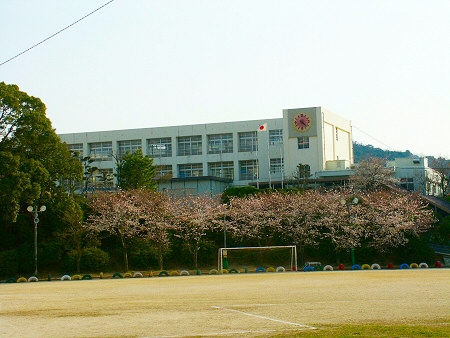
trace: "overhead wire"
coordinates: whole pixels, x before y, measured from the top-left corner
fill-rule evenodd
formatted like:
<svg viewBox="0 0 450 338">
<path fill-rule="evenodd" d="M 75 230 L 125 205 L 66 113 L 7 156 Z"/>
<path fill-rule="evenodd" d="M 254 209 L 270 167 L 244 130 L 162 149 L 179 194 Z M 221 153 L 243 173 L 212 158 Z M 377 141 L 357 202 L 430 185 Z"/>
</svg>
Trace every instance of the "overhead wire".
<svg viewBox="0 0 450 338">
<path fill-rule="evenodd" d="M 367 136 L 368 136 L 374 140 L 378 142 L 388 148 L 394 151 L 395 151 L 395 149 L 387 145 L 379 140 L 375 138 L 363 131 L 359 128 L 354 125 L 351 126 L 361 132 Z"/>
<path fill-rule="evenodd" d="M 25 50 L 9 59 L 1 63 L 0 62 L 0 66 L 2 66 L 7 63 L 13 60 L 45 42 L 59 34 L 71 27 L 90 16 L 91 15 L 105 7 L 111 3 L 115 1 L 116 0 L 111 0 L 106 3 L 76 21 L 55 33 Z"/>
</svg>

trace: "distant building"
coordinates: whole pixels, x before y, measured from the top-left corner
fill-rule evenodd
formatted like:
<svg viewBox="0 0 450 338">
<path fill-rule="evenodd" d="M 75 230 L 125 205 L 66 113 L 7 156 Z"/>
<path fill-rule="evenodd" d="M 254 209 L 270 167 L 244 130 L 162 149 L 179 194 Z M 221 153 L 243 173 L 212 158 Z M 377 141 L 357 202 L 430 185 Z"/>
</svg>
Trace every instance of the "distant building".
<svg viewBox="0 0 450 338">
<path fill-rule="evenodd" d="M 436 172 L 428 166 L 428 158 L 424 157 L 415 157 L 411 158 L 397 158 L 392 161 L 387 161 L 386 166 L 393 169 L 394 174 L 394 178 L 398 179 L 398 185 L 405 190 L 418 192 L 424 195 L 441 196 L 442 192 L 439 183 L 438 185 L 439 180 Z"/>
<path fill-rule="evenodd" d="M 298 172 L 298 166 L 302 164 L 302 175 L 314 182 L 333 182 L 347 179 L 352 172 L 349 167 L 353 164 L 353 146 L 351 125 L 350 121 L 320 107 L 283 110 L 283 118 L 191 125 L 63 134 L 59 135 L 70 150 L 78 152 L 81 157 L 89 156 L 98 171 L 90 183 L 93 188 L 105 186 L 105 178 L 112 178 L 116 166 L 114 158 L 141 149 L 144 154 L 152 157 L 157 168 L 160 189 L 174 193 L 220 193 L 229 186 L 282 187 L 292 183 Z"/>
</svg>

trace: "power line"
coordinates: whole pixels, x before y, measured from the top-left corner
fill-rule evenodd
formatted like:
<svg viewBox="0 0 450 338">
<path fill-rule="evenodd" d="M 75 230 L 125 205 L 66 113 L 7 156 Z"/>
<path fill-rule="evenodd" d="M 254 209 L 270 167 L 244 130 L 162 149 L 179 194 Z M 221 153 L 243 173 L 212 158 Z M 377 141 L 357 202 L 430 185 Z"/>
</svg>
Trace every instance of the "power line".
<svg viewBox="0 0 450 338">
<path fill-rule="evenodd" d="M 378 142 L 388 148 L 394 151 L 396 150 L 391 147 L 385 144 L 379 140 L 373 137 L 360 129 L 354 125 L 352 125 L 353 128 L 357 129 L 364 134 L 368 136 L 374 140 Z"/>
<path fill-rule="evenodd" d="M 45 42 L 50 39 L 66 30 L 71 27 L 103 8 L 111 3 L 116 0 L 111 0 L 106 3 L 88 14 L 57 32 L 43 40 L 34 45 L 20 53 L 5 61 L 1 63 L 0 62 L 0 66 L 2 66 L 34 48 Z"/>
</svg>

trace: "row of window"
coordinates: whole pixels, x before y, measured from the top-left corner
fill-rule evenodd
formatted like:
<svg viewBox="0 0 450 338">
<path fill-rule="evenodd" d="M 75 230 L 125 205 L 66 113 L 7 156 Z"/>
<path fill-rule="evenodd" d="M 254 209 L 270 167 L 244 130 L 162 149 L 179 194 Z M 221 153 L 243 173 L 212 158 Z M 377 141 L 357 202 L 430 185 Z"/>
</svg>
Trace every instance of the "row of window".
<svg viewBox="0 0 450 338">
<path fill-rule="evenodd" d="M 233 153 L 233 133 L 225 133 L 223 134 L 217 134 L 207 135 L 207 154 Z M 177 137 L 177 156 L 202 155 L 203 150 L 202 143 L 202 135 Z M 147 139 L 147 153 L 151 158 L 172 157 L 172 138 L 168 137 L 166 138 L 157 138 Z M 91 158 L 97 160 L 111 160 L 112 156 L 112 141 L 102 142 L 89 143 L 88 153 Z M 238 133 L 238 152 L 250 152 L 258 150 L 258 144 L 257 131 L 245 132 Z M 118 155 L 123 156 L 128 152 L 132 153 L 142 148 L 141 139 L 134 140 L 118 141 Z M 283 144 L 283 129 L 269 130 L 269 144 Z M 69 150 L 76 152 L 83 158 L 83 143 L 69 144 Z"/>
<path fill-rule="evenodd" d="M 232 153 L 233 149 L 232 134 L 218 134 L 214 135 L 208 135 L 208 154 Z M 172 157 L 172 145 L 171 138 L 147 139 L 147 153 L 151 158 Z M 178 137 L 178 156 L 198 155 L 202 155 L 202 149 L 201 136 Z M 89 156 L 95 160 L 112 160 L 112 141 L 104 142 L 89 143 Z M 255 132 L 239 133 L 239 152 L 257 151 L 257 141 Z M 141 149 L 141 140 L 131 140 L 127 141 L 118 141 L 118 155 L 123 156 L 128 152 L 132 153 Z M 80 157 L 84 157 L 83 147 L 82 143 L 68 145 L 69 150 L 78 153 Z M 309 137 L 298 137 L 298 149 L 306 149 L 310 147 Z M 275 138 L 273 138 L 273 144 L 277 144 Z M 282 140 L 282 137 L 276 140 Z"/>
<path fill-rule="evenodd" d="M 230 179 L 234 179 L 234 165 L 233 161 L 224 161 L 222 162 L 212 162 L 208 163 L 208 175 L 218 177 Z M 258 160 L 245 160 L 243 161 L 239 161 L 239 180 L 256 180 L 258 177 Z M 204 176 L 202 163 L 194 163 L 190 164 L 178 164 L 178 177 L 182 178 L 191 177 L 199 177 Z M 270 173 L 273 174 L 281 173 L 283 170 L 283 158 L 276 158 L 274 159 L 270 159 Z M 172 165 L 162 165 L 157 167 L 157 178 L 168 177 L 173 176 Z"/>
</svg>

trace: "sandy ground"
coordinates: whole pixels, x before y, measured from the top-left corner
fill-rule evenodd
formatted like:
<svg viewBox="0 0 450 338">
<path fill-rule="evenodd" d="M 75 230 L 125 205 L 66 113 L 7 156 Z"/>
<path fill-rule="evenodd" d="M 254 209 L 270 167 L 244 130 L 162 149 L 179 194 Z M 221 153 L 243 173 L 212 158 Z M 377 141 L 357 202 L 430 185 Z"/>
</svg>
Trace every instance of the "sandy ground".
<svg viewBox="0 0 450 338">
<path fill-rule="evenodd" d="M 379 270 L 267 273 L 114 279 L 6 284 L 0 284 L 0 337 L 123 337 L 256 336 L 262 336 L 284 331 L 311 330 L 327 324 L 358 323 L 377 323 L 384 324 L 409 323 L 413 324 L 433 322 L 448 325 L 450 320 L 450 269 L 413 269 L 409 270 Z"/>
</svg>

